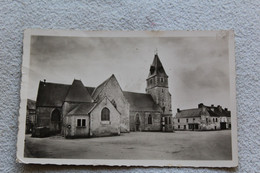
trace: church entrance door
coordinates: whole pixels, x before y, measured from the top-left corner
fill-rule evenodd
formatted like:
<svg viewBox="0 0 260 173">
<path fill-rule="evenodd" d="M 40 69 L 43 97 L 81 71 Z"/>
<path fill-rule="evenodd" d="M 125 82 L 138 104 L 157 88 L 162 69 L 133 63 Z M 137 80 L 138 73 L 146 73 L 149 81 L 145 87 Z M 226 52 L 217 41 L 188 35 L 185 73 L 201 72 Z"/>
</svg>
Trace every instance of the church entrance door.
<svg viewBox="0 0 260 173">
<path fill-rule="evenodd" d="M 61 132 L 61 114 L 59 110 L 58 109 L 54 109 L 52 112 L 51 117 L 52 129 L 49 130 L 53 131 L 54 134 L 60 134 Z"/>
</svg>

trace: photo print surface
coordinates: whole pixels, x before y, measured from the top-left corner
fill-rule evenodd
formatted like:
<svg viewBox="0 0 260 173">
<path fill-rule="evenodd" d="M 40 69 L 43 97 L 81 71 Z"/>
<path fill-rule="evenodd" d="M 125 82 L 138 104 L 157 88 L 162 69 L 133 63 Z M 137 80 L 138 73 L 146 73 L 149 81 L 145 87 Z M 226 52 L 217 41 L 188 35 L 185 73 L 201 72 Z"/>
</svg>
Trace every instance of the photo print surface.
<svg viewBox="0 0 260 173">
<path fill-rule="evenodd" d="M 24 44 L 23 77 L 21 94 L 20 127 L 18 138 L 18 160 L 24 163 L 50 163 L 47 159 L 52 159 L 51 164 L 60 164 L 154 166 L 188 166 L 231 167 L 237 164 L 236 118 L 235 99 L 234 40 L 232 31 L 182 32 L 88 32 L 66 31 L 28 30 L 25 34 Z"/>
</svg>

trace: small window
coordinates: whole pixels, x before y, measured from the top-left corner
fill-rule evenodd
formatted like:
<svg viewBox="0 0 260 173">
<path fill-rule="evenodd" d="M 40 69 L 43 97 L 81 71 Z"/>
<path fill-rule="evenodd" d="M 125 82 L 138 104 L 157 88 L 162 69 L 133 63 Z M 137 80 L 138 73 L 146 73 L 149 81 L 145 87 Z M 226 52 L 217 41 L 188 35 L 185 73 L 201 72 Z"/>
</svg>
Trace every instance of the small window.
<svg viewBox="0 0 260 173">
<path fill-rule="evenodd" d="M 216 122 L 218 122 L 218 119 L 216 117 Z"/>
<path fill-rule="evenodd" d="M 84 119 L 82 119 L 82 127 L 86 127 L 86 120 Z"/>
<path fill-rule="evenodd" d="M 165 124 L 168 124 L 168 117 L 165 117 Z"/>
<path fill-rule="evenodd" d="M 81 127 L 81 119 L 77 119 L 77 126 L 80 127 Z"/>
<path fill-rule="evenodd" d="M 184 129 L 186 129 L 186 125 L 184 125 Z"/>
<path fill-rule="evenodd" d="M 180 125 L 178 125 L 178 129 L 180 129 Z"/>
<path fill-rule="evenodd" d="M 206 118 L 206 122 L 208 122 L 208 118 Z"/>
<path fill-rule="evenodd" d="M 77 127 L 86 127 L 86 119 L 77 119 Z"/>
<path fill-rule="evenodd" d="M 110 113 L 109 109 L 105 107 L 105 108 L 102 109 L 101 114 L 101 121 L 110 121 Z"/>
<path fill-rule="evenodd" d="M 152 118 L 151 114 L 149 114 L 148 119 L 148 124 L 152 124 Z"/>
<path fill-rule="evenodd" d="M 188 119 L 186 119 L 186 122 L 188 122 Z"/>
<path fill-rule="evenodd" d="M 178 124 L 180 121 L 180 119 L 178 119 Z"/>
<path fill-rule="evenodd" d="M 213 117 L 213 122 L 215 122 L 215 119 Z"/>
<path fill-rule="evenodd" d="M 171 117 L 169 117 L 169 124 L 171 124 Z"/>
<path fill-rule="evenodd" d="M 162 94 L 164 92 L 162 88 Z"/>
<path fill-rule="evenodd" d="M 193 121 L 195 121 L 195 118 L 193 118 Z"/>
</svg>

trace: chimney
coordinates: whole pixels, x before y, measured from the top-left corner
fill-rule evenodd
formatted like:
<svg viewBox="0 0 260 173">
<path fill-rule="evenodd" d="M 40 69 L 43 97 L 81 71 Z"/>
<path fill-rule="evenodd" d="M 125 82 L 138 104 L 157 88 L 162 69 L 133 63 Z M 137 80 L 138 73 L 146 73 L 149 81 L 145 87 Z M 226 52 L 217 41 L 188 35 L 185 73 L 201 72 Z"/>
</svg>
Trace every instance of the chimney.
<svg viewBox="0 0 260 173">
<path fill-rule="evenodd" d="M 180 109 L 178 107 L 177 110 L 178 114 L 180 111 Z"/>
<path fill-rule="evenodd" d="M 228 109 L 226 108 L 223 110 L 228 111 Z"/>
<path fill-rule="evenodd" d="M 201 104 L 198 104 L 198 108 L 202 108 L 204 106 L 203 103 L 199 103 Z"/>
<path fill-rule="evenodd" d="M 211 104 L 211 107 L 214 107 L 214 104 Z"/>
<path fill-rule="evenodd" d="M 44 87 L 46 83 L 46 79 L 44 79 L 43 83 Z"/>
</svg>

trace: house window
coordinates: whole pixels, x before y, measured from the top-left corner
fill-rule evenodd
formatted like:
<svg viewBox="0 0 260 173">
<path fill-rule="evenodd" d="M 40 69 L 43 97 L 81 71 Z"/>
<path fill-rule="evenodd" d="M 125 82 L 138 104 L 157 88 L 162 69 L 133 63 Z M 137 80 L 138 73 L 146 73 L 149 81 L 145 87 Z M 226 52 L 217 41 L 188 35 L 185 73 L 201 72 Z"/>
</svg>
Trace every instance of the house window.
<svg viewBox="0 0 260 173">
<path fill-rule="evenodd" d="M 184 129 L 186 129 L 186 125 L 184 125 Z"/>
<path fill-rule="evenodd" d="M 195 121 L 195 118 L 193 118 L 193 121 Z"/>
<path fill-rule="evenodd" d="M 180 119 L 178 119 L 178 124 L 180 121 Z"/>
<path fill-rule="evenodd" d="M 180 129 L 180 125 L 178 125 L 178 129 Z"/>
<path fill-rule="evenodd" d="M 168 117 L 165 117 L 165 124 L 168 124 Z"/>
<path fill-rule="evenodd" d="M 101 114 L 101 121 L 110 121 L 110 110 L 109 109 L 105 107 L 105 108 L 102 109 Z"/>
<path fill-rule="evenodd" d="M 152 124 L 152 118 L 151 114 L 149 114 L 148 119 L 148 124 Z"/>
<path fill-rule="evenodd" d="M 218 119 L 216 117 L 216 122 L 218 122 Z"/>
<path fill-rule="evenodd" d="M 77 127 L 86 127 L 86 119 L 77 119 Z"/>
<path fill-rule="evenodd" d="M 186 119 L 186 122 L 188 122 L 188 119 Z"/>
<path fill-rule="evenodd" d="M 215 122 L 215 119 L 213 117 L 213 122 Z"/>
<path fill-rule="evenodd" d="M 208 123 L 208 118 L 206 118 L 206 122 Z"/>
<path fill-rule="evenodd" d="M 171 117 L 169 117 L 169 124 L 171 124 Z"/>
</svg>

